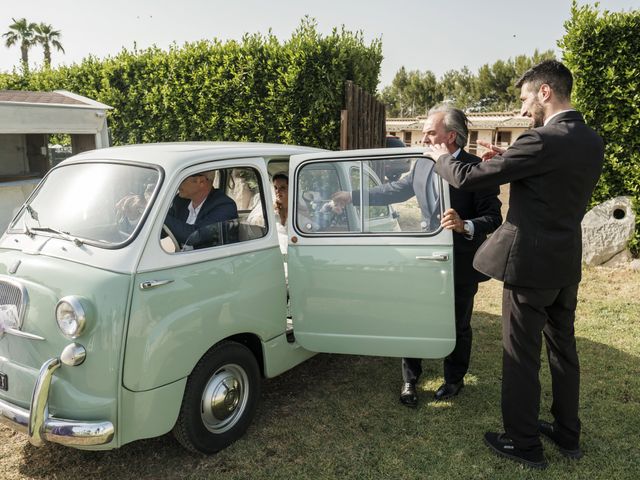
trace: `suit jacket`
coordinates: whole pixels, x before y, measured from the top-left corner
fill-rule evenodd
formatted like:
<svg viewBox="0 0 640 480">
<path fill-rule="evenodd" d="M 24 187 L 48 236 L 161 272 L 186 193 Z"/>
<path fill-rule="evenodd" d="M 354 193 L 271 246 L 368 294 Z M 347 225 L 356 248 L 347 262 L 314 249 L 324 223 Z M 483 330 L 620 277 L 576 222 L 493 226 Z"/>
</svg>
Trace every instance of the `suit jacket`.
<svg viewBox="0 0 640 480">
<path fill-rule="evenodd" d="M 509 208 L 506 221 L 480 248 L 475 255 L 474 264 L 476 269 L 492 277 L 513 285 L 534 288 L 560 288 L 579 283 L 581 276 L 581 222 L 591 195 L 602 169 L 604 148 L 602 139 L 585 124 L 581 114 L 573 110 L 556 115 L 546 125 L 524 132 L 504 154 L 485 162 L 471 164 L 457 161 L 450 155 L 443 155 L 437 160 L 436 171 L 452 185 L 463 190 L 474 190 L 511 182 Z"/>
<path fill-rule="evenodd" d="M 224 221 L 231 220 L 238 218 L 237 208 L 235 202 L 220 190 L 216 189 L 212 189 L 210 193 L 203 203 L 194 224 L 190 225 L 186 223 L 189 214 L 188 207 L 192 200 L 180 198 L 176 196 L 170 208 L 166 218 L 165 223 L 173 233 L 180 244 L 183 245 L 188 237 L 194 232 L 204 226 Z"/>
<path fill-rule="evenodd" d="M 489 278 L 474 269 L 472 263 L 474 254 L 490 232 L 494 231 L 502 222 L 501 203 L 498 198 L 499 190 L 498 186 L 492 186 L 476 191 L 466 191 L 450 188 L 451 208 L 457 211 L 463 220 L 471 220 L 474 225 L 474 236 L 470 241 L 462 234 L 453 232 L 454 248 L 454 278 L 456 284 L 468 284 L 486 280 Z M 371 205 L 381 205 L 405 201 L 415 195 L 424 219 L 426 230 L 435 231 L 440 227 L 440 211 L 436 194 L 434 164 L 430 159 L 418 158 L 409 174 L 397 181 L 384 184 L 370 190 L 369 201 Z M 461 150 L 457 160 L 465 164 L 473 164 L 481 162 L 480 158 Z M 354 191 L 352 195 L 353 200 L 359 201 L 359 192 Z"/>
</svg>

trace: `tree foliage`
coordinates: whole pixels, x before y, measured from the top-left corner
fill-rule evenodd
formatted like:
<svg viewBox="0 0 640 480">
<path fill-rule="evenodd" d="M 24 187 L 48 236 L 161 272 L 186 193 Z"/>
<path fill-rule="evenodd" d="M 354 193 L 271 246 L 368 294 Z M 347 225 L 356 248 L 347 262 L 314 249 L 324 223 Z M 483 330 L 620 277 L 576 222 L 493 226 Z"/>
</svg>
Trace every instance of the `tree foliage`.
<svg viewBox="0 0 640 480">
<path fill-rule="evenodd" d="M 579 6 L 574 0 L 571 10 L 571 17 L 565 24 L 566 35 L 558 42 L 563 51 L 563 60 L 574 74 L 574 104 L 583 113 L 588 124 L 595 128 L 605 141 L 605 163 L 602 175 L 592 198 L 592 203 L 596 204 L 619 195 L 627 195 L 635 198 L 636 212 L 636 234 L 630 246 L 636 255 L 640 252 L 640 66 L 638 62 L 640 55 L 640 10 L 621 12 L 598 11 L 598 6 Z"/>
<path fill-rule="evenodd" d="M 433 105 L 441 100 L 441 95 L 437 87 L 437 81 L 435 76 L 431 71 L 421 72 L 417 70 L 407 72 L 403 66 L 395 76 L 390 86 L 384 88 L 382 92 L 382 98 L 385 103 L 393 114 L 389 116 L 412 117 L 422 114 L 426 111 Z"/>
<path fill-rule="evenodd" d="M 391 85 L 382 90 L 382 99 L 386 103 L 389 116 L 412 116 L 423 115 L 434 105 L 444 101 L 469 111 L 482 111 L 513 110 L 519 108 L 518 99 L 519 95 L 514 86 L 515 82 L 527 69 L 545 59 L 554 58 L 553 51 L 540 52 L 536 50 L 532 56 L 520 55 L 505 61 L 499 60 L 492 64 L 484 64 L 474 75 L 466 66 L 459 70 L 448 70 L 438 81 L 431 71 L 406 71 L 403 66 L 396 74 Z"/>
<path fill-rule="evenodd" d="M 56 50 L 64 52 L 64 48 L 60 42 L 61 34 L 59 30 L 54 30 L 52 25 L 44 23 L 40 23 L 35 26 L 35 42 L 40 44 L 43 48 L 44 60 L 44 68 L 50 68 L 51 62 L 51 47 L 55 48 Z"/>
<path fill-rule="evenodd" d="M 37 24 L 29 22 L 24 18 L 18 19 L 12 18 L 13 23 L 9 26 L 9 30 L 2 35 L 5 39 L 5 46 L 8 48 L 14 45 L 19 45 L 21 50 L 21 64 L 23 72 L 28 72 L 28 52 L 32 45 L 36 42 L 35 38 Z"/>
<path fill-rule="evenodd" d="M 167 52 L 154 47 L 143 50 L 123 50 L 115 56 L 100 60 L 94 57 L 87 58 L 80 63 L 51 70 L 45 69 L 23 76 L 17 74 L 0 76 L 0 88 L 39 90 L 65 89 L 97 100 L 115 108 L 109 114 L 109 123 L 114 144 L 196 140 L 256 141 L 291 143 L 337 149 L 339 145 L 340 111 L 342 107 L 345 80 L 350 79 L 369 92 L 376 92 L 382 57 L 380 40 L 365 44 L 362 33 L 336 29 L 328 36 L 318 34 L 315 22 L 306 17 L 288 40 L 281 42 L 273 35 L 246 35 L 239 41 L 205 40 L 171 47 Z"/>
</svg>

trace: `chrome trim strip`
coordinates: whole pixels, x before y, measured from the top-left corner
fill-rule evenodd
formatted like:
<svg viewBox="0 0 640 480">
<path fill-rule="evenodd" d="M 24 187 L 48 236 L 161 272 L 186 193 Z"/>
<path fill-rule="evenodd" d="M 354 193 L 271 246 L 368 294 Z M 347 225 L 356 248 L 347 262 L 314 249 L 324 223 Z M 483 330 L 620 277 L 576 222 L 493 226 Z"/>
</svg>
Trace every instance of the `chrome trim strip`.
<svg viewBox="0 0 640 480">
<path fill-rule="evenodd" d="M 45 339 L 46 338 L 40 336 L 12 328 L 5 328 L 4 333 L 12 335 L 29 339 L 36 340 L 44 341 Z"/>
<path fill-rule="evenodd" d="M 14 429 L 29 435 L 29 440 L 33 445 L 40 446 L 46 441 L 57 443 L 68 446 L 77 446 L 100 445 L 110 442 L 115 434 L 115 429 L 112 423 L 108 421 L 100 421 L 88 422 L 48 417 L 48 399 L 52 377 L 56 369 L 60 367 L 60 361 L 57 357 L 43 363 L 32 396 L 30 410 L 24 409 L 0 398 L 0 422 L 8 425 Z"/>
<path fill-rule="evenodd" d="M 438 261 L 441 262 L 447 261 L 449 259 L 449 255 L 445 253 L 435 253 L 431 256 L 416 256 L 416 259 L 419 260 Z"/>
</svg>

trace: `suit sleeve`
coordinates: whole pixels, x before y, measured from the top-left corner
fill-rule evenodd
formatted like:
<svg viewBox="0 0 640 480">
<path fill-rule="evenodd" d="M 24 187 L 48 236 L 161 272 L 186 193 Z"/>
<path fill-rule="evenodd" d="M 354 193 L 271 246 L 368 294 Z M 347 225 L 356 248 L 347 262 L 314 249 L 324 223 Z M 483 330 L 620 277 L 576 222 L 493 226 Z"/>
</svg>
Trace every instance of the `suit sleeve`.
<svg viewBox="0 0 640 480">
<path fill-rule="evenodd" d="M 368 190 L 369 194 L 368 201 L 369 205 L 380 206 L 403 202 L 416 195 L 413 188 L 413 179 L 414 171 L 412 170 L 411 174 L 405 176 L 399 180 L 375 186 Z M 352 203 L 356 206 L 360 204 L 360 190 L 352 190 Z"/>
<path fill-rule="evenodd" d="M 543 141 L 539 133 L 533 129 L 522 134 L 511 147 L 510 146 L 502 156 L 498 155 L 487 161 L 476 163 L 466 163 L 456 160 L 453 156 L 448 154 L 440 156 L 436 163 L 436 172 L 451 185 L 456 188 L 475 191 L 498 186 L 527 177 L 544 173 L 558 167 L 545 157 Z"/>
<path fill-rule="evenodd" d="M 238 217 L 236 204 L 232 200 L 225 196 L 221 202 L 217 201 L 207 206 L 207 210 L 200 212 L 195 224 L 191 225 L 176 218 L 173 206 L 169 212 L 164 222 L 172 232 L 180 244 L 184 244 L 188 237 L 194 232 L 204 226 L 223 221 L 235 219 Z"/>
<path fill-rule="evenodd" d="M 502 204 L 498 197 L 499 192 L 499 188 L 493 187 L 473 193 L 474 197 L 475 208 L 477 215 L 475 218 L 465 219 L 473 222 L 474 228 L 474 235 L 485 235 L 494 231 L 502 224 L 501 206 Z"/>
<path fill-rule="evenodd" d="M 174 216 L 169 213 L 165 219 L 165 223 L 174 235 L 176 239 L 181 245 L 185 243 L 186 239 L 198 228 L 194 225 L 190 225 L 185 222 L 180 220 Z"/>
</svg>

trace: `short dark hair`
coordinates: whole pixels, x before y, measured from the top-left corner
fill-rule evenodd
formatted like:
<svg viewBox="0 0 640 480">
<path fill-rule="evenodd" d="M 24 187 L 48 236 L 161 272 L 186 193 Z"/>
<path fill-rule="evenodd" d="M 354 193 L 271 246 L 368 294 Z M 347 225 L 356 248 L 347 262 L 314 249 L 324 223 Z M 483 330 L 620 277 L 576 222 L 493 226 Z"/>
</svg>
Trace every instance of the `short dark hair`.
<svg viewBox="0 0 640 480">
<path fill-rule="evenodd" d="M 285 180 L 287 183 L 288 185 L 288 174 L 285 172 L 276 172 L 272 177 L 272 182 L 273 182 L 278 179 Z"/>
<path fill-rule="evenodd" d="M 569 100 L 571 95 L 573 80 L 571 72 L 564 64 L 556 60 L 545 60 L 527 70 L 518 80 L 515 85 L 517 88 L 521 88 L 524 84 L 529 84 L 534 90 L 538 90 L 543 83 L 549 85 L 554 92 L 556 96 L 563 100 Z"/>
</svg>

